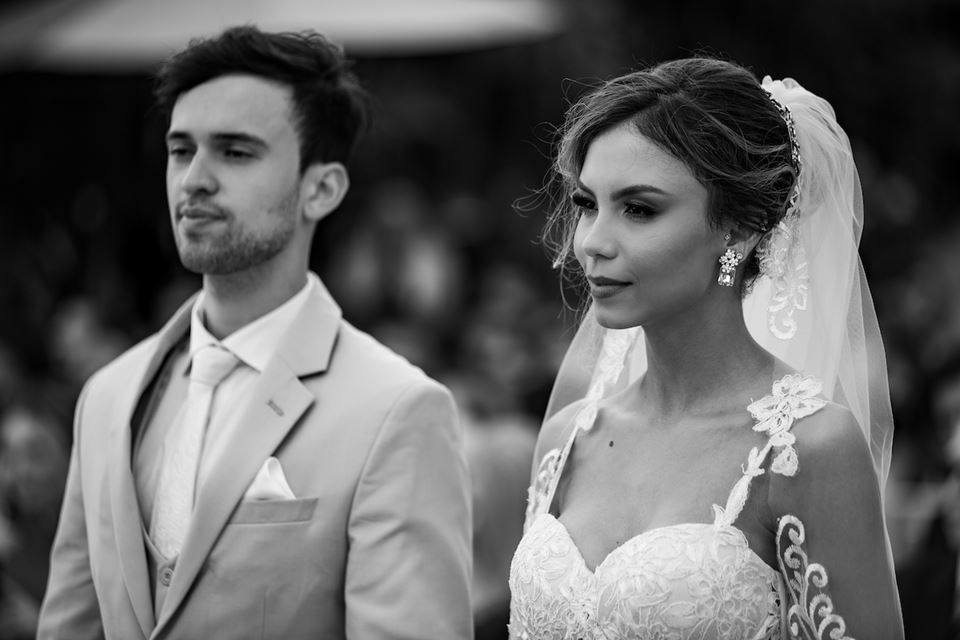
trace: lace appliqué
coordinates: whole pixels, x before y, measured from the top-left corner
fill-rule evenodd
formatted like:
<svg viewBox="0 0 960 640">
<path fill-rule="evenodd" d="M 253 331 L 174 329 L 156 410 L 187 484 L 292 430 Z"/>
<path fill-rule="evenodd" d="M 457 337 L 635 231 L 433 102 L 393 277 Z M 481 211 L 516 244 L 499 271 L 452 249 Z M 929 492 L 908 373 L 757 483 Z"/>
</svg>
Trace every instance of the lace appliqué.
<svg viewBox="0 0 960 640">
<path fill-rule="evenodd" d="M 782 340 L 788 340 L 794 337 L 799 326 L 794 316 L 795 312 L 807 310 L 809 287 L 809 276 L 806 253 L 802 244 L 799 240 L 800 222 L 799 216 L 795 211 L 789 214 L 764 237 L 757 249 L 761 275 L 770 277 L 772 284 L 771 296 L 768 308 L 768 327 L 772 334 Z"/>
<path fill-rule="evenodd" d="M 802 157 L 792 114 L 782 98 L 782 93 L 798 85 L 790 79 L 774 81 L 767 75 L 761 84 L 779 110 L 788 129 L 791 145 L 791 159 L 796 172 L 796 181 L 787 202 L 785 214 L 780 222 L 764 236 L 757 248 L 760 274 L 769 277 L 772 282 L 771 298 L 768 308 L 768 327 L 773 335 L 782 340 L 790 340 L 799 328 L 793 313 L 807 309 L 809 286 L 809 274 L 806 256 L 800 236 L 800 220 L 803 207 L 800 202 L 805 180 Z"/>
<path fill-rule="evenodd" d="M 827 404 L 823 397 L 818 397 L 822 389 L 822 383 L 814 377 L 794 374 L 785 376 L 773 385 L 773 394 L 749 405 L 747 409 L 757 422 L 753 428 L 756 432 L 765 432 L 769 434 L 768 447 L 774 448 L 776 454 L 770 468 L 772 472 L 787 476 L 795 475 L 798 468 L 797 454 L 793 446 L 796 437 L 789 431 L 796 420 L 811 415 Z"/>
<path fill-rule="evenodd" d="M 608 640 L 614 638 L 647 638 L 659 640 L 780 640 L 778 575 L 752 552 L 741 532 L 734 528 L 717 530 L 708 524 L 682 524 L 646 531 L 615 548 L 591 573 L 562 523 L 549 514 L 542 514 L 535 520 L 519 546 L 510 570 L 511 604 L 510 637 L 515 640 Z"/>
<path fill-rule="evenodd" d="M 714 504 L 716 518 L 714 524 L 694 523 L 672 525 L 641 533 L 615 549 L 591 572 L 577 547 L 562 523 L 548 512 L 557 481 L 578 430 L 591 427 L 596 414 L 587 414 L 590 423 L 581 422 L 582 408 L 564 448 L 549 451 L 540 462 L 529 496 L 526 530 L 514 556 L 510 573 L 511 603 L 510 638 L 532 640 L 600 639 L 634 637 L 676 640 L 730 639 L 773 640 L 781 638 L 780 620 L 786 608 L 784 577 L 765 564 L 750 548 L 743 533 L 733 525 L 745 505 L 751 480 L 765 472 L 763 465 L 770 451 L 776 451 L 774 472 L 789 475 L 797 473 L 797 459 L 790 430 L 797 419 L 808 416 L 826 404 L 818 395 L 822 385 L 814 378 L 790 374 L 774 383 L 771 394 L 748 407 L 756 422 L 754 429 L 769 436 L 764 447 L 753 447 L 724 508 Z M 593 385 L 603 385 L 619 377 L 620 369 L 613 363 L 597 372 Z M 605 353 L 624 354 L 620 344 L 605 344 Z"/>
<path fill-rule="evenodd" d="M 621 330 L 606 330 L 604 334 L 602 349 L 594 376 L 583 405 L 577 414 L 575 421 L 576 430 L 590 431 L 595 423 L 599 408 L 599 404 L 603 397 L 608 386 L 616 383 L 623 369 L 627 352 L 636 340 L 637 328 Z"/>
<path fill-rule="evenodd" d="M 791 638 L 806 640 L 853 640 L 846 632 L 846 623 L 840 615 L 834 612 L 834 605 L 826 590 L 828 583 L 828 576 L 824 567 L 817 563 L 810 563 L 803 547 L 805 539 L 805 530 L 801 521 L 793 515 L 785 515 L 780 519 L 776 541 L 778 560 L 780 570 L 785 579 L 790 605 L 787 611 L 787 620 Z"/>
<path fill-rule="evenodd" d="M 749 451 L 747 464 L 742 467 L 743 475 L 733 487 L 725 507 L 714 505 L 716 526 L 733 525 L 745 505 L 752 479 L 764 473 L 763 463 L 772 450 L 776 452 L 769 471 L 786 476 L 794 476 L 798 470 L 798 457 L 793 445 L 796 439 L 790 431 L 796 420 L 810 415 L 825 406 L 826 401 L 818 396 L 822 389 L 822 383 L 814 377 L 790 374 L 774 383 L 771 394 L 749 405 L 748 410 L 756 422 L 753 428 L 757 432 L 769 434 L 768 441 L 762 448 L 754 447 Z"/>
<path fill-rule="evenodd" d="M 546 502 L 549 498 L 551 485 L 555 474 L 557 473 L 558 463 L 560 459 L 560 449 L 555 448 L 543 456 L 531 485 L 528 489 L 528 496 L 524 527 L 525 533 L 536 515 L 547 510 L 549 506 Z"/>
</svg>

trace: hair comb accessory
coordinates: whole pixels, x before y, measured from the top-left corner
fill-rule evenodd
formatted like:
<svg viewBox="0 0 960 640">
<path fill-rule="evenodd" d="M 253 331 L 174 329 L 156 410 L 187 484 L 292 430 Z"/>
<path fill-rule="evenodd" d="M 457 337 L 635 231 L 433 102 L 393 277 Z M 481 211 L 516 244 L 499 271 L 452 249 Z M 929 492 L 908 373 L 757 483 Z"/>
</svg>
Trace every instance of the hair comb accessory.
<svg viewBox="0 0 960 640">
<path fill-rule="evenodd" d="M 794 187 L 787 201 L 786 215 L 790 215 L 792 211 L 796 206 L 799 199 L 800 191 L 800 182 L 803 166 L 795 123 L 789 107 L 782 103 L 769 91 L 768 87 L 764 85 L 763 88 L 767 90 L 768 98 L 777 109 L 785 123 L 788 133 L 791 149 L 791 163 L 794 169 L 796 177 Z"/>
</svg>

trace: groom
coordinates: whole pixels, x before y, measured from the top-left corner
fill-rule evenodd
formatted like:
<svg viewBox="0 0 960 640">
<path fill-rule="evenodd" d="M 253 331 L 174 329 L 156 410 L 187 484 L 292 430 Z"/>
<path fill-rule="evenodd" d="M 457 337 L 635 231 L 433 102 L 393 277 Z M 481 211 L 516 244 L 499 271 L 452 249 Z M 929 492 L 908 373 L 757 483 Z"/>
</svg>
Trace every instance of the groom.
<svg viewBox="0 0 960 640">
<path fill-rule="evenodd" d="M 161 67 L 157 85 L 158 104 L 169 114 L 167 189 L 173 231 L 181 262 L 203 276 L 203 288 L 156 333 L 92 376 L 78 400 L 71 464 L 38 638 L 255 638 L 458 639 L 472 636 L 468 587 L 471 563 L 469 490 L 455 410 L 449 391 L 342 319 L 340 309 L 307 265 L 315 225 L 338 207 L 348 188 L 347 159 L 366 117 L 365 99 L 339 49 L 317 34 L 270 34 L 242 26 L 192 44 Z"/>
</svg>

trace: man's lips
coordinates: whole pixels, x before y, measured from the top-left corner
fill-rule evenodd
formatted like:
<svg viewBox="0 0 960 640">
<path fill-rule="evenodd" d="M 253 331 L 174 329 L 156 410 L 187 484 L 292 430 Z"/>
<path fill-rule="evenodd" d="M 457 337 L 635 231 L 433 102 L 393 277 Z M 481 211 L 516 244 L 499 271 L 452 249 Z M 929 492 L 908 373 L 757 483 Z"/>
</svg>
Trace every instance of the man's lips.
<svg viewBox="0 0 960 640">
<path fill-rule="evenodd" d="M 225 218 L 223 211 L 216 207 L 196 205 L 184 205 L 177 208 L 177 218 L 191 220 L 216 220 Z"/>
</svg>

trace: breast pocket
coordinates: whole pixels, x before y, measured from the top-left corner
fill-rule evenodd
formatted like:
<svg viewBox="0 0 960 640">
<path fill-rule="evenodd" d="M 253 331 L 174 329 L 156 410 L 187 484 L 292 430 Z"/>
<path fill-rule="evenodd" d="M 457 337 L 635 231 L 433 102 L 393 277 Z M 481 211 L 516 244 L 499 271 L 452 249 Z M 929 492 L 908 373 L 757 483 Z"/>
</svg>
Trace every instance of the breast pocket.
<svg viewBox="0 0 960 640">
<path fill-rule="evenodd" d="M 250 500 L 241 502 L 234 513 L 228 524 L 235 525 L 249 525 L 291 523 L 306 521 L 312 519 L 317 508 L 318 496 L 297 499 L 285 500 Z"/>
</svg>

